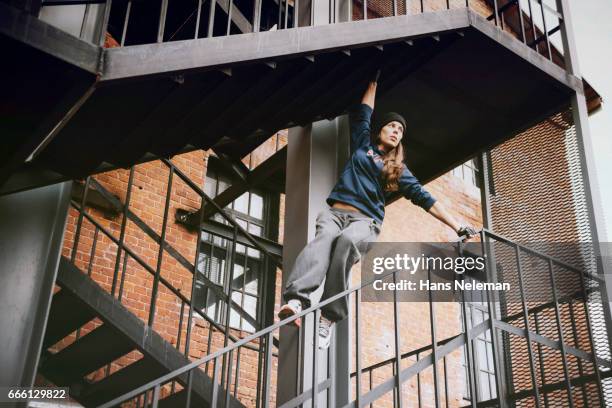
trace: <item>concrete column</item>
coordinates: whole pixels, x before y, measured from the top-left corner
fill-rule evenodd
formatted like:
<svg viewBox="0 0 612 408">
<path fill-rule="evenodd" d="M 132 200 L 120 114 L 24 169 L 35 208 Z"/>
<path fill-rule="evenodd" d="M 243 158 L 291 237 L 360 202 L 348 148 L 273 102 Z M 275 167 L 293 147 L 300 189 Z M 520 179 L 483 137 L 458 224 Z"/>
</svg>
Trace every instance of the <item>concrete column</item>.
<svg viewBox="0 0 612 408">
<path fill-rule="evenodd" d="M 0 343 L 3 349 L 0 355 L 0 386 L 32 386 L 35 377 L 57 272 L 72 183 L 68 182 L 0 197 Z M 7 406 L 26 406 L 25 403 L 14 403 Z"/>
<path fill-rule="evenodd" d="M 293 266 L 295 259 L 304 246 L 315 237 L 315 216 L 328 205 L 325 201 L 336 182 L 340 171 L 349 155 L 349 133 L 348 118 L 343 117 L 330 121 L 320 121 L 303 128 L 299 127 L 289 129 L 285 205 L 285 226 L 283 248 L 283 285 Z M 313 336 L 314 332 L 312 316 L 303 322 L 304 334 L 301 346 L 298 341 L 298 330 L 292 327 L 281 329 L 278 368 L 277 400 L 279 405 L 294 398 L 297 394 L 312 388 Z M 348 376 L 350 352 L 346 346 L 349 342 L 348 319 L 336 327 L 335 338 L 342 352 L 337 352 L 334 343 L 330 348 L 331 368 L 342 374 L 331 376 L 337 380 L 332 386 L 329 402 L 325 391 L 319 394 L 319 406 L 338 406 L 348 402 L 349 390 Z M 328 364 L 327 353 L 319 351 L 318 360 L 319 383 L 328 378 Z M 322 287 L 310 297 L 313 304 L 317 303 L 322 293 Z M 302 365 L 298 364 L 299 346 L 302 347 Z"/>
</svg>

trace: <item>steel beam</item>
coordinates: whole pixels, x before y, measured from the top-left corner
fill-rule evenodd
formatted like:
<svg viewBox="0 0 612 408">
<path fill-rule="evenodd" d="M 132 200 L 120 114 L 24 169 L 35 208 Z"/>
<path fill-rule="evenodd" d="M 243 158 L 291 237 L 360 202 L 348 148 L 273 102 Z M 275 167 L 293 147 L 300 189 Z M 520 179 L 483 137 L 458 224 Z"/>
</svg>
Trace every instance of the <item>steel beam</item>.
<svg viewBox="0 0 612 408">
<path fill-rule="evenodd" d="M 194 69 L 208 69 L 238 63 L 258 62 L 286 57 L 306 56 L 321 52 L 348 49 L 367 45 L 408 39 L 412 37 L 468 28 L 468 13 L 464 8 L 435 13 L 401 16 L 338 24 L 245 34 L 186 41 L 179 41 L 170 43 L 142 45 L 120 48 L 105 49 L 104 65 L 102 79 L 104 81 Z"/>
</svg>

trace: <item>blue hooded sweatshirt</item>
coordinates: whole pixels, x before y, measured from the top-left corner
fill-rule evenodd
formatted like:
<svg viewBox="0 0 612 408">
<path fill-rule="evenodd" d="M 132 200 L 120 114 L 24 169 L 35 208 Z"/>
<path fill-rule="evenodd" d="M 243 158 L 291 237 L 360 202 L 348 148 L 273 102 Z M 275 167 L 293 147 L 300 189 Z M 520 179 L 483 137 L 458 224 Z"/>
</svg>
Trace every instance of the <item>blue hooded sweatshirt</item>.
<svg viewBox="0 0 612 408">
<path fill-rule="evenodd" d="M 381 177 L 382 173 L 384 152 L 371 142 L 370 133 L 370 123 L 373 110 L 367 104 L 362 104 L 350 113 L 351 151 L 351 156 L 344 168 L 338 181 L 327 199 L 327 203 L 332 206 L 336 201 L 351 205 L 382 224 L 385 212 L 385 204 L 392 194 L 383 190 Z M 436 200 L 426 191 L 404 164 L 403 171 L 398 181 L 399 191 L 403 196 L 427 211 L 433 206 Z"/>
</svg>

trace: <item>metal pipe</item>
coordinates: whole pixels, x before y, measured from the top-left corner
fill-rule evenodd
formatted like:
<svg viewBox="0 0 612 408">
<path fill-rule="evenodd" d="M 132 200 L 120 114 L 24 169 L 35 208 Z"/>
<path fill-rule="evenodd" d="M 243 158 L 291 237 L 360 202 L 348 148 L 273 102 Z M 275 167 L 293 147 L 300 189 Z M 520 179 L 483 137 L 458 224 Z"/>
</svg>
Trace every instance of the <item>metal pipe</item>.
<svg viewBox="0 0 612 408">
<path fill-rule="evenodd" d="M 209 14 L 208 26 L 207 35 L 208 38 L 213 37 L 214 31 L 213 32 L 214 26 L 215 8 L 216 4 L 216 0 L 208 0 L 210 1 Z"/>
<path fill-rule="evenodd" d="M 572 335 L 574 342 L 575 348 L 579 348 L 579 343 L 575 321 L 575 318 L 573 306 L 573 300 L 570 299 L 568 304 L 569 306 L 569 312 L 570 320 L 572 327 Z M 581 385 L 583 404 L 584 408 L 588 406 L 588 403 L 586 387 L 583 382 Z M 582 367 L 582 363 L 580 358 L 576 358 L 579 375 L 580 377 L 584 377 L 584 372 Z"/>
<path fill-rule="evenodd" d="M 158 25 L 157 42 L 159 43 L 163 42 L 163 40 L 167 15 L 168 0 L 162 0 L 161 3 L 160 13 Z"/>
<path fill-rule="evenodd" d="M 119 291 L 118 295 L 118 299 L 121 303 L 123 291 L 125 278 L 127 269 L 128 257 L 128 256 L 127 252 L 124 252 L 123 262 L 122 269 Z"/>
<path fill-rule="evenodd" d="M 321 309 L 317 309 L 314 314 L 313 346 L 312 371 L 311 406 L 313 408 L 317 408 L 318 394 L 318 345 L 319 335 L 318 335 L 320 324 Z"/>
<path fill-rule="evenodd" d="M 191 408 L 191 396 L 193 384 L 193 371 L 195 370 L 189 370 L 188 375 L 187 386 L 186 391 L 185 408 Z"/>
<path fill-rule="evenodd" d="M 361 289 L 358 289 L 355 293 L 355 337 L 356 379 L 356 407 L 361 408 L 361 360 L 361 329 L 360 320 L 361 316 L 360 299 Z"/>
<path fill-rule="evenodd" d="M 504 408 L 506 405 L 505 395 L 502 395 L 504 388 L 502 382 L 502 372 L 498 358 L 501 356 L 499 343 L 494 323 L 494 319 L 497 314 L 489 292 L 487 292 L 487 303 L 489 318 L 489 327 L 491 338 L 495 377 L 496 395 L 500 403 L 500 408 Z M 484 229 L 480 232 L 481 242 L 481 249 L 482 253 L 485 258 L 485 275 L 488 282 L 497 282 L 497 277 L 492 274 L 493 269 L 492 262 L 492 256 L 490 256 L 491 251 L 488 248 L 487 234 Z"/>
<path fill-rule="evenodd" d="M 544 1 L 540 0 L 541 13 L 543 24 L 543 30 L 545 38 L 548 56 L 548 59 L 552 61 L 552 53 L 549 38 L 546 21 L 546 17 L 544 11 L 544 7 L 543 2 Z"/>
<path fill-rule="evenodd" d="M 517 13 L 519 17 L 519 20 L 522 38 L 523 43 L 527 44 L 524 21 L 523 16 L 523 12 L 520 4 L 520 0 L 515 0 L 516 2 L 517 9 Z"/>
<path fill-rule="evenodd" d="M 218 403 L 219 379 L 219 360 L 222 356 L 218 356 L 214 359 L 213 368 L 213 375 L 211 387 L 212 388 L 211 393 L 210 403 L 210 407 L 218 407 Z"/>
<path fill-rule="evenodd" d="M 400 336 L 399 313 L 399 308 L 397 298 L 397 291 L 393 290 L 393 316 L 395 336 L 395 372 L 396 370 L 395 380 L 397 392 L 398 403 L 398 407 L 401 408 L 403 407 L 402 400 L 402 384 L 400 379 L 401 365 L 401 357 Z M 393 279 L 394 285 L 397 285 L 397 271 L 393 271 Z M 434 355 L 434 368 L 435 366 L 435 353 Z"/>
<path fill-rule="evenodd" d="M 130 0 L 129 0 L 126 7 L 126 13 L 124 17 L 124 22 L 122 32 L 120 45 L 123 46 L 125 45 L 125 41 L 127 32 L 127 27 L 128 27 L 131 10 L 132 1 Z"/>
<path fill-rule="evenodd" d="M 532 384 L 534 392 L 535 402 L 536 407 L 540 408 L 540 396 L 536 376 L 531 339 L 528 312 L 526 304 L 522 274 L 522 267 L 520 257 L 520 251 L 518 245 L 514 245 L 515 251 L 518 278 L 521 297 L 521 306 L 522 306 L 526 337 L 530 371 Z"/>
<path fill-rule="evenodd" d="M 236 227 L 234 227 L 233 232 L 232 246 L 231 247 L 228 262 L 227 261 L 229 270 L 226 276 L 226 293 L 229 301 L 225 302 L 226 307 L 225 324 L 225 329 L 223 345 L 224 349 L 228 345 L 231 320 L 231 313 L 232 287 L 234 275 L 235 260 L 237 233 Z M 224 353 L 222 361 L 221 384 L 225 383 L 225 378 L 227 362 L 226 354 Z M 243 270 L 243 277 L 245 273 Z"/>
<path fill-rule="evenodd" d="M 228 356 L 227 380 L 226 389 L 225 402 L 224 407 L 229 408 L 230 406 L 230 402 L 231 392 L 230 392 L 232 380 L 232 375 L 233 356 L 233 349 L 229 351 Z M 237 349 L 240 350 L 240 348 Z"/>
<path fill-rule="evenodd" d="M 493 0 L 494 9 L 495 23 L 496 26 L 499 26 L 500 22 L 499 15 L 498 6 L 498 2 L 497 0 Z"/>
<path fill-rule="evenodd" d="M 253 19 L 253 32 L 260 32 L 261 14 L 262 4 L 262 0 L 255 0 L 254 4 Z"/>
<path fill-rule="evenodd" d="M 233 4 L 233 0 L 229 0 L 228 13 L 227 23 L 226 32 L 226 36 L 228 36 L 230 35 L 231 27 L 231 20 Z"/>
<path fill-rule="evenodd" d="M 117 244 L 118 248 L 117 249 L 116 260 L 114 270 L 111 291 L 111 295 L 114 296 L 116 287 L 118 270 L 121 258 L 121 254 L 124 246 L 125 232 L 128 218 L 127 214 L 129 207 L 130 201 L 133 182 L 134 170 L 133 165 L 130 169 L 128 180 L 128 184 L 125 202 L 122 211 L 123 216 L 121 226 L 120 232 L 120 236 L 119 240 Z"/>
<path fill-rule="evenodd" d="M 266 345 L 265 352 L 266 353 L 265 360 L 265 377 L 263 387 L 264 408 L 268 408 L 269 406 L 268 390 L 270 389 L 271 376 L 272 370 L 272 357 L 273 335 L 273 331 L 271 331 L 266 335 L 266 339 L 265 341 Z"/>
<path fill-rule="evenodd" d="M 90 254 L 90 258 L 88 266 L 88 270 L 87 272 L 88 276 L 91 276 L 92 272 L 93 260 L 95 256 L 95 253 L 96 249 L 99 230 L 97 227 L 95 227 L 94 236 L 91 250 Z"/>
<path fill-rule="evenodd" d="M 102 47 L 104 47 L 108 23 L 110 15 L 110 12 L 112 4 L 112 0 L 106 0 L 104 11 L 100 27 L 99 28 L 100 30 L 98 34 L 97 44 Z"/>
<path fill-rule="evenodd" d="M 198 0 L 198 5 L 196 19 L 194 36 L 194 40 L 198 38 L 200 25 L 201 18 L 202 0 Z M 212 1 L 214 0 L 209 0 Z"/>
<path fill-rule="evenodd" d="M 535 42 L 536 38 L 536 33 L 535 24 L 533 16 L 532 6 L 531 4 L 531 0 L 528 0 L 528 3 L 529 15 L 531 23 L 532 37 L 533 37 L 532 41 Z M 535 49 L 538 53 L 539 52 L 539 48 L 537 43 L 535 43 Z"/>
<path fill-rule="evenodd" d="M 169 173 L 166 196 L 162 226 L 161 234 L 157 259 L 157 265 L 153 282 L 148 323 L 149 327 L 153 327 L 156 309 L 156 303 L 161 272 L 165 242 L 170 201 L 172 190 L 173 177 L 175 168 L 171 167 Z"/>
<path fill-rule="evenodd" d="M 435 314 L 434 301 L 431 289 L 428 289 L 429 307 L 430 326 L 430 330 L 432 349 L 432 367 L 433 371 L 434 391 L 434 396 L 435 406 L 438 407 L 440 406 L 439 386 L 439 376 L 437 364 L 438 363 L 437 350 L 437 346 L 436 323 Z M 431 283 L 431 268 L 428 268 L 428 279 Z"/>
<path fill-rule="evenodd" d="M 90 178 L 91 177 L 87 177 L 86 181 L 84 184 L 84 188 L 83 193 L 81 199 L 81 205 L 80 203 L 81 210 L 77 221 L 77 225 L 75 231 L 75 235 L 72 249 L 71 253 L 70 262 L 74 264 L 76 259 L 76 254 L 77 254 L 83 220 L 84 214 L 83 214 L 86 210 L 86 202 L 89 188 Z"/>
<path fill-rule="evenodd" d="M 81 25 L 79 36 L 79 38 L 83 39 L 85 31 L 85 29 L 87 25 L 87 21 L 89 17 L 90 11 L 90 4 L 86 4 L 82 22 Z"/>
<path fill-rule="evenodd" d="M 542 350 L 542 346 L 538 341 L 537 345 L 538 363 L 540 374 L 541 383 L 544 387 L 545 383 L 545 374 L 543 356 Z M 538 316 L 538 312 L 533 314 L 536 334 L 540 332 L 540 328 Z M 544 396 L 544 404 L 545 408 L 549 407 L 548 393 L 544 393 L 543 398 Z"/>
<path fill-rule="evenodd" d="M 560 348 L 563 367 L 566 389 L 568 400 L 568 407 L 573 408 L 573 402 L 570 378 L 569 370 L 568 367 L 566 351 L 561 319 L 557 294 L 556 285 L 552 261 L 549 258 L 548 265 L 552 289 L 553 303 L 554 301 L 555 316 L 557 324 Z"/>
</svg>

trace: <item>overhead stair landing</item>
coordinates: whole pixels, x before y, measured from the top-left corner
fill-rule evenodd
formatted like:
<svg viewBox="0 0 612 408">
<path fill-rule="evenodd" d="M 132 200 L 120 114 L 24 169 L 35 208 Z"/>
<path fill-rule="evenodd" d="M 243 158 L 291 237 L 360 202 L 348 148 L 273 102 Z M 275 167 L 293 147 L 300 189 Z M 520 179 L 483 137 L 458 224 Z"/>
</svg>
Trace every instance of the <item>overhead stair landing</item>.
<svg viewBox="0 0 612 408">
<path fill-rule="evenodd" d="M 188 364 L 189 360 L 155 332 L 145 327 L 144 323 L 65 258 L 61 258 L 56 284 L 62 287 L 53 297 L 48 324 L 43 344 L 44 351 L 38 371 L 55 385 L 69 387 L 71 397 L 86 407 L 98 406 L 161 376 Z M 208 407 L 212 388 L 212 380 L 202 371 L 196 369 L 193 373 L 191 402 L 192 406 Z M 141 359 L 96 382 L 89 381 L 85 376 L 137 349 L 143 355 Z M 101 319 L 104 323 L 56 353 L 49 352 L 49 348 L 95 318 Z M 160 400 L 160 407 L 185 407 L 185 392 L 178 391 Z M 244 406 L 232 396 L 230 406 L 237 408 Z M 187 382 L 187 375 L 177 381 L 184 387 Z"/>
<path fill-rule="evenodd" d="M 366 84 L 378 67 L 382 67 L 376 110 L 395 110 L 407 117 L 408 165 L 423 182 L 429 181 L 482 150 L 495 145 L 548 116 L 568 107 L 572 90 L 582 88 L 582 82 L 467 8 L 300 28 L 103 49 L 71 37 L 37 19 L 22 15 L 0 2 L 0 44 L 11 47 L 14 57 L 7 62 L 12 76 L 1 80 L 9 95 L 22 95 L 14 101 L 8 96 L 15 120 L 1 124 L 7 148 L 0 181 L 3 194 L 70 177 L 74 178 L 192 150 L 211 148 L 235 158 L 243 157 L 278 130 L 340 115 L 358 102 Z M 19 88 L 34 77 L 35 81 L 24 95 Z"/>
</svg>

